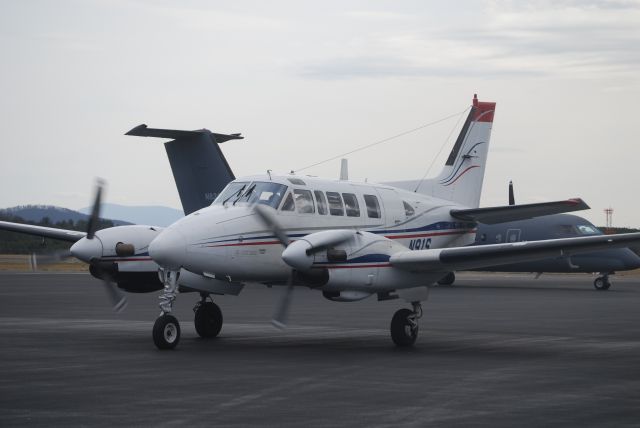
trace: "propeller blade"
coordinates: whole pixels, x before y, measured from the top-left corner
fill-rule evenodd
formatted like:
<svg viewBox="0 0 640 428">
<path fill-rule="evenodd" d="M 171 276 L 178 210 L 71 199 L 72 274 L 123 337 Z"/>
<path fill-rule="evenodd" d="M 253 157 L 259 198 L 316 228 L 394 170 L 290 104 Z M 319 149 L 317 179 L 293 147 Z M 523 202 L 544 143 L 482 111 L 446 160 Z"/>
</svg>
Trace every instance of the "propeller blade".
<svg viewBox="0 0 640 428">
<path fill-rule="evenodd" d="M 513 184 L 511 180 L 509 183 L 509 205 L 515 205 L 515 202 Z"/>
<path fill-rule="evenodd" d="M 292 271 L 286 288 L 279 302 L 271 322 L 275 327 L 281 330 L 285 329 L 287 326 L 287 321 L 288 315 L 293 293 L 294 283 L 293 278 L 295 273 Z"/>
<path fill-rule="evenodd" d="M 93 269 L 92 274 L 99 277 L 103 280 L 102 283 L 111 302 L 113 310 L 118 313 L 122 312 L 126 307 L 128 303 L 125 295 L 119 290 L 112 277 L 112 273 L 102 265 L 99 259 L 95 258 L 90 260 L 90 269 Z"/>
<path fill-rule="evenodd" d="M 118 313 L 122 312 L 127 306 L 128 302 L 125 295 L 120 291 L 114 283 L 104 279 L 103 284 L 108 296 L 112 304 L 112 307 L 115 312 Z"/>
<path fill-rule="evenodd" d="M 30 265 L 32 271 L 36 271 L 39 265 L 48 265 L 60 262 L 68 258 L 73 257 L 73 254 L 68 250 L 59 250 L 54 252 L 49 253 L 41 254 L 32 253 L 30 257 Z"/>
<path fill-rule="evenodd" d="M 288 237 L 277 221 L 271 210 L 264 205 L 256 204 L 254 207 L 254 211 L 265 225 L 273 232 L 276 237 L 285 248 L 291 243 Z"/>
<path fill-rule="evenodd" d="M 87 228 L 87 239 L 93 239 L 100 218 L 100 214 L 102 194 L 104 186 L 104 180 L 100 179 L 97 179 L 96 184 L 96 191 L 95 195 L 94 202 L 91 213 L 88 223 Z"/>
</svg>

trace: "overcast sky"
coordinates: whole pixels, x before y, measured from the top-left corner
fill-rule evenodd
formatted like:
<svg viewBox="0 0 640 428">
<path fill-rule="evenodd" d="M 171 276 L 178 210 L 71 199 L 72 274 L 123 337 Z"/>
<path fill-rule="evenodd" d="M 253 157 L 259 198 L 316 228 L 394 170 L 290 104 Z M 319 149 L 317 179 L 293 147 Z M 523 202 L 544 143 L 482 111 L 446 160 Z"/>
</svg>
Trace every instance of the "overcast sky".
<svg viewBox="0 0 640 428">
<path fill-rule="evenodd" d="M 181 207 L 161 140 L 125 137 L 123 133 L 143 122 L 150 126 L 184 129 L 206 128 L 221 133 L 242 132 L 246 140 L 226 142 L 222 147 L 237 175 L 296 169 L 464 110 L 476 92 L 481 100 L 498 102 L 481 205 L 501 205 L 507 203 L 507 182 L 514 179 L 518 203 L 581 197 L 593 208 L 582 215 L 602 226 L 605 207 L 614 207 L 614 225 L 640 227 L 638 102 L 640 98 L 640 1 L 603 1 L 330 1 L 314 2 L 292 1 L 18 1 L 0 0 L 0 135 L 2 139 L 0 208 L 23 204 L 52 204 L 76 209 L 90 204 L 94 176 L 108 179 L 107 202 L 135 205 L 155 204 Z M 351 179 L 382 181 L 422 177 L 456 123 L 455 118 L 349 157 Z M 339 159 L 303 172 L 336 178 L 340 165 Z M 448 145 L 430 173 L 435 176 L 449 150 Z"/>
</svg>

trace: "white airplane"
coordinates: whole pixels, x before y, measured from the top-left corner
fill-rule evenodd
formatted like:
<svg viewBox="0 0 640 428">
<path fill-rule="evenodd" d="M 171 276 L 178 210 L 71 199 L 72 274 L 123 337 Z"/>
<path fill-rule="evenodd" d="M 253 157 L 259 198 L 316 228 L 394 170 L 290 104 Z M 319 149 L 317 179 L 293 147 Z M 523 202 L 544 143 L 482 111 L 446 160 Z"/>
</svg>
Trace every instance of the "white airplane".
<svg viewBox="0 0 640 428">
<path fill-rule="evenodd" d="M 233 180 L 210 206 L 196 211 L 160 232 L 149 245 L 149 255 L 161 268 L 159 272 L 164 286 L 160 299 L 161 314 L 154 324 L 153 339 L 159 349 L 172 349 L 179 343 L 180 323 L 171 313 L 182 275 L 189 274 L 209 279 L 219 294 L 236 291 L 247 282 L 288 286 L 272 320 L 278 327 L 285 324 L 292 290 L 299 285 L 320 290 L 325 298 L 349 303 L 375 295 L 381 300 L 401 298 L 412 305 L 412 309 L 400 309 L 393 316 L 390 327 L 392 341 L 399 346 L 412 346 L 418 335 L 418 320 L 422 315 L 421 302 L 427 299 L 430 286 L 452 271 L 555 257 L 567 257 L 575 253 L 628 246 L 640 240 L 640 234 L 586 237 L 468 247 L 473 242 L 478 221 L 489 224 L 588 208 L 580 199 L 548 203 L 478 208 L 496 103 L 480 102 L 474 96 L 473 107 L 440 176 L 422 183 L 414 193 L 387 185 L 327 179 L 295 175 L 257 175 Z M 222 327 L 222 315 L 217 305 L 204 297 L 197 307 L 195 319 L 196 331 L 203 337 L 215 337 Z"/>
</svg>

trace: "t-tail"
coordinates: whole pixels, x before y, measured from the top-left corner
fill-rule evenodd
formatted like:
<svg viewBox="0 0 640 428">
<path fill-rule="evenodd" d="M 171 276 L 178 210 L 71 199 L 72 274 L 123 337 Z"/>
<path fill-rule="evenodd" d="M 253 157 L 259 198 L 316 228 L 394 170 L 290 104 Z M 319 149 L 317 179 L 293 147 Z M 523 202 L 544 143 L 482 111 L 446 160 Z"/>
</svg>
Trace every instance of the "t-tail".
<svg viewBox="0 0 640 428">
<path fill-rule="evenodd" d="M 169 138 L 173 141 L 166 142 L 165 146 L 185 215 L 210 205 L 215 198 L 226 185 L 235 178 L 233 173 L 218 145 L 226 141 L 244 138 L 239 134 L 224 134 L 214 133 L 205 129 L 194 131 L 149 128 L 145 125 L 140 125 L 127 132 L 126 135 L 164 138 Z"/>
<path fill-rule="evenodd" d="M 479 207 L 481 194 L 496 103 L 492 102 L 480 102 L 474 94 L 473 103 L 463 127 L 447 160 L 441 172 L 436 178 L 425 180 L 415 189 L 418 193 L 429 194 L 435 197 L 456 202 L 461 205 L 474 208 Z"/>
</svg>

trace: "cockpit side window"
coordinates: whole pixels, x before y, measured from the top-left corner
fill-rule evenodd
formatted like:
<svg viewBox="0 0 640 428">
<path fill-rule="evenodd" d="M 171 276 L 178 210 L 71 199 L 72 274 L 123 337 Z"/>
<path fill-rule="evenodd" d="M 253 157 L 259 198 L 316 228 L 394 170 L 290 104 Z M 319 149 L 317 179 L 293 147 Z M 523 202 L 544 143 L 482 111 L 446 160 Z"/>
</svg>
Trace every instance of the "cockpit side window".
<svg viewBox="0 0 640 428">
<path fill-rule="evenodd" d="M 327 197 L 328 201 L 330 214 L 336 216 L 344 216 L 344 211 L 342 199 L 339 193 L 335 192 L 326 192 Z"/>
<path fill-rule="evenodd" d="M 307 190 L 299 189 L 294 189 L 294 195 L 296 208 L 298 213 L 307 214 L 311 214 L 315 213 L 314 203 L 311 191 Z"/>
<path fill-rule="evenodd" d="M 327 210 L 327 204 L 326 199 L 323 192 L 315 190 L 317 191 L 314 191 L 315 198 L 316 196 L 318 214 L 322 215 L 326 215 L 328 211 Z"/>
<path fill-rule="evenodd" d="M 281 208 L 281 211 L 294 211 L 295 206 L 292 194 L 290 193 L 289 193 L 286 198 Z"/>
<path fill-rule="evenodd" d="M 354 217 L 359 217 L 360 213 L 359 206 L 356 195 L 351 193 L 343 193 L 342 195 L 343 197 L 347 216 Z"/>
<path fill-rule="evenodd" d="M 403 203 L 405 211 L 405 215 L 408 217 L 410 217 L 414 215 L 415 214 L 415 210 L 414 209 L 408 202 L 404 201 L 403 202 Z"/>
</svg>

